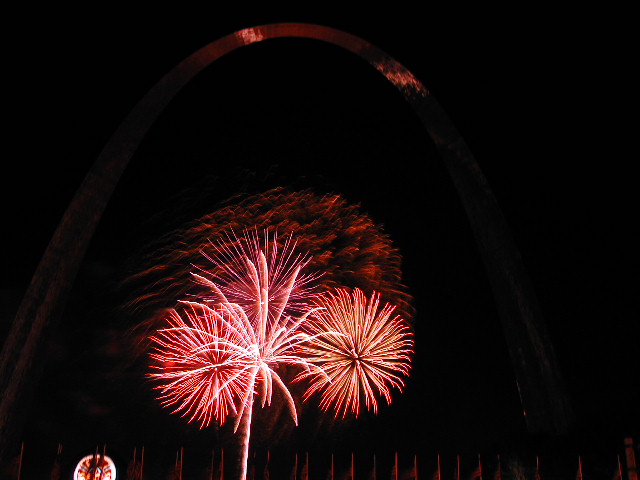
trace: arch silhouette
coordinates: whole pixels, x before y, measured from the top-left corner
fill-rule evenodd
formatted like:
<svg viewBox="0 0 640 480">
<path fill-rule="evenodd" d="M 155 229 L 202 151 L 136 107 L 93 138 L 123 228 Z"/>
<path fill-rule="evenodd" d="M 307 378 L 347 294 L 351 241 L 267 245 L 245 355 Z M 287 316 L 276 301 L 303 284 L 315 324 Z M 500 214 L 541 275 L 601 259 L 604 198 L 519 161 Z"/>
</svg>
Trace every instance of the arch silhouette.
<svg viewBox="0 0 640 480">
<path fill-rule="evenodd" d="M 156 119 L 181 88 L 205 68 L 223 56 L 244 46 L 271 39 L 287 37 L 316 39 L 339 46 L 368 62 L 399 90 L 416 112 L 443 159 L 467 214 L 489 277 L 514 367 L 527 424 L 529 431 L 564 432 L 572 419 L 571 409 L 535 295 L 506 222 L 489 186 L 476 161 L 461 136 L 443 110 L 419 80 L 406 68 L 381 50 L 357 36 L 325 26 L 294 23 L 283 23 L 248 28 L 226 36 L 193 53 L 162 78 L 138 103 L 120 125 L 102 150 L 71 202 L 42 258 L 19 308 L 0 356 L 0 461 L 6 458 L 7 448 L 14 439 L 18 424 L 12 414 L 21 399 L 29 397 L 43 364 L 42 346 L 53 330 L 93 233 L 115 187 L 134 152 Z"/>
</svg>

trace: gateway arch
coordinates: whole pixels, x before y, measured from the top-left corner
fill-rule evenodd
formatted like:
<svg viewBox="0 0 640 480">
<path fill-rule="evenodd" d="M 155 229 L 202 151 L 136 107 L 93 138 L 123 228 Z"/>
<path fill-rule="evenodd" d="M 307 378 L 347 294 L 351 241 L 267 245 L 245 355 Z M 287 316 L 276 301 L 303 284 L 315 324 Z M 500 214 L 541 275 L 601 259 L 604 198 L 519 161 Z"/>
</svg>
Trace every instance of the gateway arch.
<svg viewBox="0 0 640 480">
<path fill-rule="evenodd" d="M 0 461 L 4 460 L 11 445 L 15 443 L 19 425 L 12 413 L 20 402 L 29 397 L 43 365 L 43 346 L 54 329 L 94 231 L 121 175 L 146 133 L 167 105 L 183 87 L 200 72 L 218 59 L 244 46 L 272 39 L 288 37 L 320 40 L 343 48 L 367 62 L 396 87 L 416 112 L 447 168 L 467 215 L 489 278 L 513 365 L 528 430 L 532 432 L 562 433 L 566 431 L 573 417 L 566 390 L 534 291 L 501 210 L 473 155 L 444 111 L 419 80 L 407 69 L 384 52 L 361 38 L 329 27 L 295 23 L 280 23 L 244 29 L 213 42 L 192 54 L 161 79 L 137 104 L 110 138 L 82 183 L 59 224 L 39 264 L 16 315 L 0 356 Z"/>
</svg>

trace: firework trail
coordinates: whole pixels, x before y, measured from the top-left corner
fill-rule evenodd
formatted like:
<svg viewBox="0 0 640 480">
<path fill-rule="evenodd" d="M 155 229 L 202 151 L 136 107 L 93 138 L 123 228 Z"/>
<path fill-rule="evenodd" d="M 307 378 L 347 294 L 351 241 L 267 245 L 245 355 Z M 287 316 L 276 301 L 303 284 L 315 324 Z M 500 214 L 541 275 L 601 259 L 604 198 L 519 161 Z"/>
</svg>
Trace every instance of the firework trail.
<svg viewBox="0 0 640 480">
<path fill-rule="evenodd" d="M 313 313 L 313 321 L 305 323 L 305 327 L 310 335 L 319 335 L 316 342 L 306 347 L 305 357 L 322 368 L 323 375 L 319 375 L 314 371 L 304 372 L 295 379 L 312 378 L 304 395 L 305 400 L 317 392 L 321 395 L 320 407 L 325 411 L 334 409 L 337 417 L 346 417 L 349 412 L 358 417 L 363 406 L 368 410 L 378 411 L 378 397 L 382 397 L 391 404 L 391 388 L 404 389 L 403 377 L 409 374 L 411 356 L 414 344 L 408 324 L 400 317 L 394 314 L 395 307 L 387 303 L 383 308 L 379 308 L 380 294 L 374 293 L 368 300 L 361 290 L 338 289 L 335 293 L 327 293 L 316 300 L 319 309 Z M 322 332 L 337 332 L 332 335 L 320 335 Z"/>
<path fill-rule="evenodd" d="M 151 356 L 155 362 L 151 375 L 159 384 L 161 403 L 206 428 L 215 419 L 222 425 L 228 415 L 235 415 L 234 433 L 242 425 L 240 433 L 242 445 L 241 478 L 245 476 L 254 396 L 259 395 L 263 407 L 270 404 L 275 386 L 281 391 L 296 425 L 297 415 L 293 397 L 275 368 L 294 365 L 308 374 L 323 376 L 322 369 L 299 354 L 307 344 L 311 345 L 328 332 L 308 334 L 301 328 L 316 308 L 304 307 L 304 315 L 293 317 L 287 311 L 295 290 L 302 305 L 306 292 L 305 285 L 311 276 L 300 275 L 301 270 L 308 262 L 308 256 L 294 254 L 293 244 L 287 242 L 284 249 L 278 250 L 275 233 L 271 241 L 268 232 L 264 232 L 264 243 L 260 242 L 258 234 L 256 230 L 241 239 L 234 236 L 236 243 L 219 243 L 215 257 L 209 257 L 219 268 L 206 276 L 195 274 L 199 282 L 211 291 L 201 299 L 206 303 L 183 301 L 181 311 L 172 310 L 167 319 L 168 327 L 160 329 L 151 339 L 153 350 Z"/>
</svg>

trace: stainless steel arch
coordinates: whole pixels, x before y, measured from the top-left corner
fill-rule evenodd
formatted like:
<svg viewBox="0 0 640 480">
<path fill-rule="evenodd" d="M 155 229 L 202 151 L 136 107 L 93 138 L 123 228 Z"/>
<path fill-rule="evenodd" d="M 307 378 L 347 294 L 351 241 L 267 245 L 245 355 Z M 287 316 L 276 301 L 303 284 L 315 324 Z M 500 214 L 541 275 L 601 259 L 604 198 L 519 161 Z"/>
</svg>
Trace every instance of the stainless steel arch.
<svg viewBox="0 0 640 480">
<path fill-rule="evenodd" d="M 29 379 L 42 369 L 41 346 L 55 325 L 90 240 L 119 178 L 139 144 L 155 120 L 180 89 L 202 70 L 221 57 L 243 46 L 275 38 L 290 37 L 316 39 L 339 46 L 361 57 L 387 78 L 404 96 L 418 114 L 425 128 L 441 154 L 467 213 L 489 276 L 513 362 L 529 431 L 564 432 L 572 417 L 571 409 L 534 292 L 501 211 L 488 184 L 471 152 L 443 110 L 423 85 L 407 69 L 381 50 L 358 37 L 329 27 L 294 23 L 284 23 L 248 28 L 219 39 L 192 54 L 161 79 L 137 104 L 109 140 L 81 185 L 63 217 L 35 273 L 14 320 L 0 357 L 0 460 L 4 459 L 15 430 L 12 414 L 21 398 L 29 396 Z"/>
</svg>

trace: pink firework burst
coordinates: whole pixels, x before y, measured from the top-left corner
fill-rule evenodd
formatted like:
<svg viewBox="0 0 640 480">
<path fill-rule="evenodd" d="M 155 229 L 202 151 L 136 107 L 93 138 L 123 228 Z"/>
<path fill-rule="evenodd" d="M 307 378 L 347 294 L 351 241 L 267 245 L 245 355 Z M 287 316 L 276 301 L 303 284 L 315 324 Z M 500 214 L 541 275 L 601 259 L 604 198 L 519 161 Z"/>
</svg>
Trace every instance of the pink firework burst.
<svg viewBox="0 0 640 480">
<path fill-rule="evenodd" d="M 268 315 L 267 322 L 272 322 L 284 314 L 300 314 L 308 309 L 309 300 L 313 297 L 313 282 L 320 275 L 301 272 L 309 262 L 310 257 L 296 251 L 296 243 L 293 239 L 293 235 L 288 235 L 281 242 L 276 232 L 271 234 L 266 229 L 261 236 L 256 229 L 245 231 L 244 236 L 238 237 L 233 231 L 225 233 L 218 241 L 210 243 L 200 251 L 213 265 L 212 269 L 201 271 L 202 275 L 192 273 L 197 283 L 207 288 L 208 292 L 199 296 L 207 303 L 234 303 L 240 305 L 254 323 L 260 323 L 262 315 Z"/>
<path fill-rule="evenodd" d="M 393 315 L 396 308 L 388 303 L 379 310 L 379 294 L 374 292 L 369 300 L 361 290 L 338 289 L 336 294 L 328 293 L 318 298 L 316 302 L 320 308 L 313 315 L 313 320 L 305 324 L 306 331 L 317 340 L 311 345 L 307 345 L 305 355 L 308 360 L 321 367 L 322 376 L 315 371 L 302 372 L 297 379 L 312 377 L 304 396 L 305 400 L 318 391 L 321 395 L 320 407 L 324 410 L 335 409 L 337 416 L 345 417 L 350 411 L 359 416 L 363 403 L 367 410 L 378 411 L 378 396 L 382 397 L 391 404 L 391 388 L 397 388 L 402 391 L 404 384 L 403 377 L 408 375 L 414 343 L 410 329 L 401 317 Z"/>
</svg>

